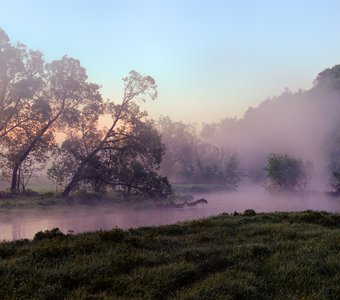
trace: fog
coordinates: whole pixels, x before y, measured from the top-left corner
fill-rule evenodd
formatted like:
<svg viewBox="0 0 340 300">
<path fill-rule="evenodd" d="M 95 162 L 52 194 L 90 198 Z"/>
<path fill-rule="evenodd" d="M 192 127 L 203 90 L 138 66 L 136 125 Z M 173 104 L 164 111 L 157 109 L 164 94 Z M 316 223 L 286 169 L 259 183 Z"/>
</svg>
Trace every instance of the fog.
<svg viewBox="0 0 340 300">
<path fill-rule="evenodd" d="M 160 124 L 167 149 L 160 170 L 174 182 L 179 183 L 221 183 L 232 174 L 242 177 L 241 182 L 235 177 L 227 183 L 245 188 L 249 182 L 263 185 L 266 179 L 267 158 L 271 154 L 287 155 L 293 158 L 300 159 L 305 163 L 310 163 L 312 172 L 308 173 L 308 184 L 306 190 L 323 192 L 331 190 L 330 180 L 333 172 L 339 173 L 340 167 L 340 78 L 339 74 L 340 66 L 338 65 L 320 72 L 314 81 L 314 85 L 310 90 L 293 92 L 286 88 L 281 95 L 273 97 L 263 101 L 255 107 L 250 107 L 241 119 L 233 119 L 227 118 L 215 123 L 204 123 L 201 129 L 196 125 L 179 122 L 173 122 L 168 118 L 160 119 Z M 232 153 L 237 154 L 237 164 L 235 157 L 229 166 L 228 173 L 224 166 L 228 160 L 228 152 L 230 159 Z M 237 171 L 236 164 L 240 165 Z"/>
<path fill-rule="evenodd" d="M 294 94 L 288 90 L 284 91 L 282 95 L 263 101 L 257 108 L 249 108 L 241 120 L 225 120 L 220 123 L 217 130 L 207 139 L 212 143 L 239 153 L 241 162 L 248 176 L 254 180 L 263 180 L 265 173 L 264 169 L 267 156 L 272 153 L 287 154 L 313 163 L 313 172 L 309 188 L 315 190 L 329 190 L 330 171 L 334 166 L 330 166 L 330 150 L 338 140 L 337 133 L 340 127 L 340 110 L 339 91 L 316 86 L 309 91 L 300 91 Z"/>
<path fill-rule="evenodd" d="M 265 191 L 260 185 L 248 185 L 235 192 L 222 192 L 198 194 L 194 197 L 203 197 L 208 200 L 208 204 L 199 204 L 193 207 L 175 208 L 157 208 L 139 209 L 128 207 L 123 208 L 116 205 L 90 206 L 83 205 L 69 206 L 59 206 L 41 209 L 14 209 L 5 213 L 0 213 L 0 240 L 14 240 L 26 238 L 32 239 L 36 232 L 57 227 L 64 233 L 77 233 L 100 230 L 109 230 L 116 227 L 126 229 L 138 227 L 171 224 L 181 221 L 203 218 L 223 213 L 243 212 L 247 209 L 253 209 L 257 212 L 294 211 L 315 210 L 333 212 L 340 212 L 340 202 L 338 198 L 328 196 L 322 193 L 286 194 L 273 195 Z"/>
<path fill-rule="evenodd" d="M 331 190 L 330 177 L 335 171 L 339 176 L 339 181 L 335 187 L 336 193 L 340 191 L 340 65 L 324 70 L 317 76 L 312 89 L 293 93 L 287 89 L 280 95 L 266 100 L 257 106 L 249 108 L 241 119 L 227 119 L 211 124 L 203 124 L 201 134 L 197 125 L 171 121 L 169 117 L 161 117 L 158 122 L 149 119 L 138 103 L 146 99 L 155 100 L 158 96 L 156 79 L 133 70 L 123 79 L 123 94 L 121 104 L 103 101 L 99 85 L 89 82 L 86 71 L 77 60 L 66 56 L 46 64 L 41 54 L 30 51 L 11 43 L 5 32 L 0 30 L 0 41 L 3 46 L 4 60 L 23 51 L 21 56 L 17 57 L 20 68 L 14 64 L 1 71 L 3 75 L 0 80 L 5 97 L 0 102 L 0 117 L 0 179 L 4 179 L 11 196 L 22 194 L 28 196 L 29 179 L 38 177 L 45 189 L 50 188 L 44 181 L 46 173 L 66 200 L 72 193 L 81 191 L 86 193 L 111 191 L 126 195 L 142 194 L 168 201 L 181 201 L 177 198 L 164 199 L 173 192 L 170 184 L 185 184 L 189 186 L 197 184 L 231 187 L 234 192 L 220 193 L 196 194 L 197 198 L 205 197 L 209 203 L 180 209 L 156 208 L 144 209 L 124 208 L 112 205 L 94 206 L 57 206 L 38 210 L 14 209 L 0 214 L 0 239 L 32 238 L 37 231 L 58 227 L 64 232 L 80 232 L 119 227 L 124 229 L 132 227 L 167 224 L 185 220 L 206 217 L 220 213 L 253 209 L 258 212 L 316 210 L 339 212 L 339 198 L 326 197 Z M 290 186 L 291 193 L 270 194 L 264 187 L 266 176 L 265 168 L 269 154 L 281 154 L 311 162 L 313 169 L 309 184 L 302 194 L 297 182 Z M 101 121 L 107 114 L 111 123 L 101 129 Z M 27 70 L 31 70 L 36 76 L 34 81 Z M 34 191 L 30 191 L 32 196 L 39 196 Z M 61 133 L 65 140 L 60 144 Z M 29 86 L 24 90 L 22 82 Z M 8 193 L 4 191 L 2 196 L 6 198 Z M 11 77 L 16 78 L 10 85 Z M 209 105 L 209 98 L 204 105 Z"/>
</svg>

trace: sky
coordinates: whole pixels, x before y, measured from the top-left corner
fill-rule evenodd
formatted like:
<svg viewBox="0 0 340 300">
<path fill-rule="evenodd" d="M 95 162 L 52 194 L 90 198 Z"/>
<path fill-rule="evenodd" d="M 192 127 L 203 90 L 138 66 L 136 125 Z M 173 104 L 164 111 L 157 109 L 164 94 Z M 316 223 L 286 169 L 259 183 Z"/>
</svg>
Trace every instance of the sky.
<svg viewBox="0 0 340 300">
<path fill-rule="evenodd" d="M 248 107 L 257 105 L 266 98 L 278 95 L 286 88 L 296 91 L 300 88 L 308 90 L 319 72 L 340 63 L 340 1 L 288 0 L 284 1 L 172 0 L 57 0 L 0 0 L 0 26 L 9 36 L 12 42 L 21 41 L 32 49 L 43 51 L 46 61 L 60 59 L 64 54 L 79 59 L 86 69 L 91 81 L 101 84 L 103 97 L 119 102 L 121 95 L 123 78 L 132 70 L 154 77 L 158 85 L 159 99 L 143 106 L 155 120 L 161 115 L 169 115 L 174 121 L 197 122 L 212 122 L 228 117 L 241 118 Z"/>
</svg>

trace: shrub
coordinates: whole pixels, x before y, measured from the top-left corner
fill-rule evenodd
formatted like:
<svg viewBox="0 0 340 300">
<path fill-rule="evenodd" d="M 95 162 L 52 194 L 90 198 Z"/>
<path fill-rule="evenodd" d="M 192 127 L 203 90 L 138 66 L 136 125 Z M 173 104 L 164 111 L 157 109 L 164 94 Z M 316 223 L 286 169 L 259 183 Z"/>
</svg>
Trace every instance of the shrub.
<svg viewBox="0 0 340 300">
<path fill-rule="evenodd" d="M 125 237 L 124 231 L 118 228 L 116 228 L 110 231 L 100 231 L 99 233 L 99 237 L 100 237 L 102 241 L 109 242 L 118 242 L 122 241 Z"/>
<path fill-rule="evenodd" d="M 40 231 L 35 234 L 33 239 L 36 240 L 52 239 L 52 238 L 64 236 L 64 235 L 60 230 L 59 228 L 54 228 L 51 230 Z"/>
<path fill-rule="evenodd" d="M 301 191 L 305 189 L 310 178 L 312 171 L 312 162 L 305 162 L 301 159 L 279 154 L 270 154 L 267 161 L 267 165 L 265 169 L 267 173 L 267 180 L 265 186 L 267 190 L 272 191 Z"/>
<path fill-rule="evenodd" d="M 248 209 L 244 211 L 243 216 L 256 216 L 256 212 L 252 209 Z"/>
</svg>

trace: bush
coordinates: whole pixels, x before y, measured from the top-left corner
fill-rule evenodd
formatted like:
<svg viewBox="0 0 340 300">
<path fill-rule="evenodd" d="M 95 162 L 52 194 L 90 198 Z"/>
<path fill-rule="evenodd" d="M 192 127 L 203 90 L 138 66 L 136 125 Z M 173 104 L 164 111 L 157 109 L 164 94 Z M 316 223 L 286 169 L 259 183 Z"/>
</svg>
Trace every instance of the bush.
<svg viewBox="0 0 340 300">
<path fill-rule="evenodd" d="M 110 231 L 101 231 L 99 232 L 99 236 L 102 241 L 109 242 L 118 242 L 122 241 L 125 237 L 124 231 L 118 228 L 116 228 Z"/>
<path fill-rule="evenodd" d="M 243 216 L 256 216 L 256 212 L 252 209 L 248 209 L 244 211 Z"/>
<path fill-rule="evenodd" d="M 267 173 L 267 180 L 265 186 L 267 190 L 272 191 L 301 191 L 305 189 L 307 185 L 311 175 L 313 166 L 311 162 L 305 162 L 301 159 L 279 154 L 270 154 L 267 161 L 267 165 L 265 169 Z"/>
<path fill-rule="evenodd" d="M 41 231 L 37 232 L 34 236 L 34 240 L 38 240 L 51 239 L 57 237 L 65 236 L 64 235 L 60 230 L 59 228 L 54 228 L 51 230 Z"/>
</svg>

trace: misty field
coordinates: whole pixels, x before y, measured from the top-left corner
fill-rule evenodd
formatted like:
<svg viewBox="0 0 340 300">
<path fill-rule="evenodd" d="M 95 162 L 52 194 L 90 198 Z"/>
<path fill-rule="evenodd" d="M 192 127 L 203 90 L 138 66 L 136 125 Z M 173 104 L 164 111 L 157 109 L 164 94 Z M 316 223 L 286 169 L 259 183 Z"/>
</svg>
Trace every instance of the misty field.
<svg viewBox="0 0 340 300">
<path fill-rule="evenodd" d="M 33 241 L 25 240 L 0 243 L 0 299 L 186 299 L 335 299 L 340 297 L 340 215 L 322 212 L 308 211 L 297 213 L 268 213 L 255 215 L 250 211 L 241 215 L 230 215 L 224 214 L 207 219 L 158 227 L 147 227 L 125 231 L 118 229 L 78 235 L 64 235 L 58 230 L 39 232 Z"/>
</svg>

